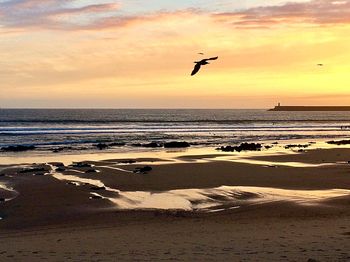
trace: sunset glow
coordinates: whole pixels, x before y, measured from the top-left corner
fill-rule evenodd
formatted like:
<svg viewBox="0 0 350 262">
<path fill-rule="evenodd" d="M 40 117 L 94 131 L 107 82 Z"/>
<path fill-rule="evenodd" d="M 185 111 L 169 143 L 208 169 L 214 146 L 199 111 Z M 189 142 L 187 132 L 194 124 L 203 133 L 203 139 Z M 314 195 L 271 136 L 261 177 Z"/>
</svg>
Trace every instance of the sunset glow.
<svg viewBox="0 0 350 262">
<path fill-rule="evenodd" d="M 0 2 L 0 72 L 1 76 L 0 91 L 0 107 L 45 107 L 152 108 L 268 108 L 279 102 L 283 104 L 332 105 L 350 105 L 350 48 L 349 43 L 350 15 L 350 1 L 329 1 L 323 0 L 301 1 L 208 1 L 166 1 L 154 0 L 150 1 L 126 0 L 114 1 L 64 0 L 9 0 Z M 198 52 L 205 53 L 204 57 L 219 56 L 218 60 L 205 67 L 198 75 L 190 76 L 194 61 L 203 58 Z M 321 68 L 318 63 L 325 64 Z"/>
</svg>

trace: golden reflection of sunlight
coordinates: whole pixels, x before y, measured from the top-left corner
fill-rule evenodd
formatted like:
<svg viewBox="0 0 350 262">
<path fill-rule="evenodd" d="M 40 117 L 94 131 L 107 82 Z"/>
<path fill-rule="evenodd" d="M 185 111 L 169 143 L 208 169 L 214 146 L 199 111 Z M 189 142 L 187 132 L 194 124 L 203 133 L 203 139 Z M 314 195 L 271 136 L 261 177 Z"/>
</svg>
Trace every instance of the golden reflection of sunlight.
<svg viewBox="0 0 350 262">
<path fill-rule="evenodd" d="M 143 191 L 123 191 L 105 186 L 100 180 L 94 179 L 87 179 L 72 175 L 65 175 L 58 173 L 52 172 L 52 176 L 59 180 L 75 182 L 78 186 L 81 184 L 88 184 L 105 188 L 99 194 L 93 193 L 97 196 L 109 200 L 116 205 L 116 208 L 122 210 L 145 210 L 149 209 L 193 211 L 204 212 L 215 212 L 222 209 L 225 210 L 239 207 L 251 204 L 258 204 L 269 203 L 279 201 L 288 201 L 303 205 L 317 204 L 325 200 L 337 197 L 350 195 L 350 190 L 341 189 L 323 190 L 292 190 L 273 188 L 238 186 L 223 186 L 215 188 L 203 189 L 181 189 L 157 192 Z M 113 192 L 117 193 L 117 197 L 108 197 L 103 194 L 109 192 Z"/>
<path fill-rule="evenodd" d="M 251 204 L 258 204 L 269 203 L 279 201 L 287 201 L 296 203 L 302 205 L 306 205 L 317 204 L 325 200 L 337 197 L 350 195 L 350 190 L 337 189 L 327 190 L 290 190 L 273 188 L 255 187 L 246 187 L 220 186 L 222 187 L 207 189 L 189 189 L 173 190 L 153 193 L 144 191 L 128 192 L 122 192 L 115 198 L 108 198 L 116 205 L 118 209 L 145 209 L 188 210 L 209 212 L 218 209 L 222 209 L 236 208 Z"/>
</svg>

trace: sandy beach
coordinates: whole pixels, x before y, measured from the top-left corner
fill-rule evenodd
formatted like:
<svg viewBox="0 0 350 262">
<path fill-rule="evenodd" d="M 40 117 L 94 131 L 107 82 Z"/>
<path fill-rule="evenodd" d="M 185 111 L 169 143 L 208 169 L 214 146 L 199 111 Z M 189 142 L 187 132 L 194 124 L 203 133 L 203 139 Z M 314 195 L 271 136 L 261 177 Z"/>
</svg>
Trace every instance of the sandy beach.
<svg viewBox="0 0 350 262">
<path fill-rule="evenodd" d="M 201 260 L 268 261 L 307 261 L 311 259 L 318 261 L 346 261 L 350 258 L 349 247 L 350 191 L 348 159 L 350 148 L 319 148 L 315 147 L 302 152 L 289 151 L 271 154 L 260 152 L 253 154 L 235 153 L 187 154 L 169 159 L 158 159 L 149 154 L 149 158 L 113 159 L 80 162 L 64 166 L 59 161 L 42 164 L 1 165 L 0 190 L 2 200 L 0 214 L 0 255 L 1 261 L 20 261 L 39 260 L 60 261 L 64 260 L 83 261 L 139 260 L 150 261 L 165 259 L 186 261 Z M 149 170 L 143 171 L 146 166 Z"/>
</svg>

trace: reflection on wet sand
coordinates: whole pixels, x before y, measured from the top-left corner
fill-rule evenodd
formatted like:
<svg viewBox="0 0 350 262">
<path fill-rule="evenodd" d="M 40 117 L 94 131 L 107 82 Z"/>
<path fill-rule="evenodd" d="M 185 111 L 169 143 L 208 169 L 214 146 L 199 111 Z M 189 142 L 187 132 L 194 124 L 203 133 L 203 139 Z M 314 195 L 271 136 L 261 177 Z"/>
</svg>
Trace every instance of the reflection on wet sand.
<svg viewBox="0 0 350 262">
<path fill-rule="evenodd" d="M 314 167 L 329 166 L 338 164 L 340 163 L 322 163 L 316 164 L 312 163 L 294 162 L 289 161 L 287 162 L 278 162 L 272 161 L 258 160 L 250 158 L 242 158 L 244 157 L 237 158 L 233 158 L 229 156 L 224 156 L 226 157 L 216 157 L 215 160 L 228 161 L 257 165 L 261 165 L 269 167 L 287 166 L 288 167 Z"/>
<path fill-rule="evenodd" d="M 167 157 L 160 158 L 161 155 L 154 154 L 150 159 L 150 152 L 142 157 L 131 159 L 130 157 L 98 161 L 94 160 L 74 163 L 68 161 L 66 165 L 62 163 L 53 163 L 45 164 L 45 173 L 60 181 L 64 181 L 71 186 L 87 186 L 83 189 L 89 191 L 91 200 L 106 199 L 113 203 L 118 210 L 163 209 L 208 212 L 220 211 L 255 204 L 269 203 L 277 201 L 288 201 L 304 205 L 315 204 L 330 198 L 349 195 L 349 190 L 328 188 L 343 188 L 344 183 L 339 183 L 335 185 L 326 184 L 325 176 L 321 177 L 317 188 L 314 182 L 309 179 L 314 173 L 322 170 L 322 174 L 327 170 L 320 167 L 333 165 L 337 167 L 346 168 L 345 162 L 339 163 L 338 158 L 330 158 L 323 163 L 307 163 L 304 158 L 307 154 L 290 151 L 287 153 L 282 145 L 277 148 L 268 152 L 250 152 L 232 153 L 212 152 L 208 153 L 208 149 L 192 150 L 190 154 L 183 155 L 184 151 L 178 152 L 158 153 Z M 256 158 L 257 155 L 274 156 L 303 156 L 292 161 L 275 159 L 276 161 L 267 160 Z M 143 164 L 159 166 L 147 174 L 134 172 Z M 310 167 L 309 173 L 300 178 L 295 178 L 299 173 L 299 167 Z M 328 190 L 288 190 L 279 188 L 288 188 L 291 182 L 296 189 L 311 188 Z M 12 168 L 36 167 L 43 164 L 12 166 Z M 32 175 L 33 168 L 24 173 L 19 171 L 19 176 Z M 279 181 L 284 176 L 286 180 L 273 184 L 269 183 L 272 178 Z M 193 173 L 200 172 L 196 178 L 187 180 Z M 6 174 L 6 179 L 11 179 L 15 182 L 16 178 Z M 0 192 L 9 192 L 4 186 L 0 188 Z M 267 169 L 263 167 L 280 167 L 277 169 Z M 230 165 L 222 165 L 224 162 L 231 162 Z M 242 185 L 240 186 L 219 186 L 221 185 Z M 198 163 L 208 163 L 207 167 Z M 178 181 L 178 177 L 187 182 Z M 261 177 L 266 177 L 267 184 Z M 250 165 L 237 165 L 242 163 Z M 259 178 L 261 183 L 257 183 Z M 316 160 L 320 157 L 316 156 Z"/>
<path fill-rule="evenodd" d="M 107 199 L 114 203 L 119 210 L 178 210 L 204 212 L 213 212 L 236 208 L 243 206 L 254 204 L 261 204 L 279 201 L 287 201 L 302 205 L 309 205 L 321 203 L 322 201 L 337 197 L 350 195 L 350 190 L 339 189 L 325 190 L 290 190 L 274 188 L 238 186 L 223 186 L 214 188 L 202 189 L 181 189 L 157 192 L 145 191 L 123 191 L 105 186 L 101 180 L 83 178 L 72 175 L 65 175 L 58 173 L 53 173 L 52 176 L 57 179 L 77 183 L 77 185 L 87 184 L 103 188 L 99 193 L 92 192 L 90 199 Z M 113 192 L 118 194 L 116 196 L 110 197 L 108 192 Z"/>
<path fill-rule="evenodd" d="M 0 182 L 0 202 L 9 201 L 15 198 L 18 194 L 18 192 L 12 188 L 7 185 L 7 184 Z"/>
<path fill-rule="evenodd" d="M 107 191 L 114 192 L 119 194 L 120 191 L 119 190 L 108 187 L 105 186 L 103 182 L 99 180 L 86 178 L 82 178 L 78 176 L 70 175 L 64 175 L 60 173 L 53 172 L 51 175 L 55 178 L 59 180 L 69 181 L 71 183 L 77 186 L 84 185 L 89 185 L 94 186 L 97 188 L 105 189 Z"/>
<path fill-rule="evenodd" d="M 350 190 L 332 189 L 334 190 L 289 190 L 273 188 L 253 187 L 244 187 L 222 186 L 217 188 L 205 189 L 195 189 L 173 190 L 162 192 L 120 192 L 118 198 L 108 198 L 117 205 L 118 209 L 176 209 L 192 211 L 198 211 L 209 212 L 235 208 L 252 204 L 258 204 L 269 203 L 277 201 L 288 201 L 303 205 L 316 204 L 331 198 L 348 195 L 350 194 Z"/>
</svg>

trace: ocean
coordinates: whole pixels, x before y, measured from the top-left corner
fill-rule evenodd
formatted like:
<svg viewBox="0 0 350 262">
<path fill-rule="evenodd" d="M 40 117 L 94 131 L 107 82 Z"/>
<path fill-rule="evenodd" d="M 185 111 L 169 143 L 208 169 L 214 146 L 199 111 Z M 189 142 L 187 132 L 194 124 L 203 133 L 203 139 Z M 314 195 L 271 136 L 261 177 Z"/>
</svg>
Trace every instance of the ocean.
<svg viewBox="0 0 350 262">
<path fill-rule="evenodd" d="M 162 143 L 172 141 L 185 141 L 200 146 L 232 144 L 251 141 L 281 140 L 298 139 L 340 138 L 349 137 L 350 129 L 340 127 L 345 126 L 350 126 L 350 112 L 272 112 L 265 110 L 243 110 L 183 109 L 0 109 L 0 147 L 23 145 L 34 145 L 39 150 L 45 150 L 54 148 L 87 149 L 94 149 L 97 143 L 123 143 L 131 147 L 138 143 L 142 144 L 152 142 Z"/>
</svg>

